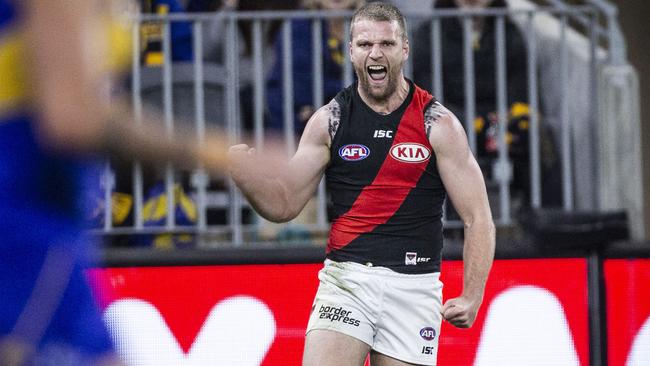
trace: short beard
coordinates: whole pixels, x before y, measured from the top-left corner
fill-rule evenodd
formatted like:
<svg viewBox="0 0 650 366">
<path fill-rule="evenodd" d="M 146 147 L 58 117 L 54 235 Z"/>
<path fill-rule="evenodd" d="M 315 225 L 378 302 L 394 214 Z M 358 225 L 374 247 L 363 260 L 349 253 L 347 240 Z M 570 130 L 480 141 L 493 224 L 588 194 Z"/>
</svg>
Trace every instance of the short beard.
<svg viewBox="0 0 650 366">
<path fill-rule="evenodd" d="M 361 88 L 364 92 L 364 94 L 375 102 L 378 103 L 386 102 L 391 95 L 396 91 L 397 87 L 397 82 L 394 76 L 387 72 L 388 83 L 383 91 L 375 91 L 371 88 L 369 80 L 369 76 L 365 68 L 361 70 L 356 70 L 359 81 Z"/>
</svg>

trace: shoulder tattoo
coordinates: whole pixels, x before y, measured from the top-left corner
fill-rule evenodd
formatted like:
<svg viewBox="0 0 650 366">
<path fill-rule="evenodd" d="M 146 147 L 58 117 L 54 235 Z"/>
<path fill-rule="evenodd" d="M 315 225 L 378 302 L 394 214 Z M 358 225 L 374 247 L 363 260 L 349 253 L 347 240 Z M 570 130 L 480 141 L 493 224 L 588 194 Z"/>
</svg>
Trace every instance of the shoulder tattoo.
<svg viewBox="0 0 650 366">
<path fill-rule="evenodd" d="M 428 139 L 430 136 L 431 130 L 434 124 L 438 122 L 441 117 L 446 114 L 446 110 L 437 100 L 425 110 L 424 114 L 424 118 L 425 132 Z"/>
<path fill-rule="evenodd" d="M 335 136 L 339 126 L 340 125 L 341 111 L 339 103 L 335 100 L 333 100 L 326 106 L 328 113 L 328 131 L 332 142 Z"/>
</svg>

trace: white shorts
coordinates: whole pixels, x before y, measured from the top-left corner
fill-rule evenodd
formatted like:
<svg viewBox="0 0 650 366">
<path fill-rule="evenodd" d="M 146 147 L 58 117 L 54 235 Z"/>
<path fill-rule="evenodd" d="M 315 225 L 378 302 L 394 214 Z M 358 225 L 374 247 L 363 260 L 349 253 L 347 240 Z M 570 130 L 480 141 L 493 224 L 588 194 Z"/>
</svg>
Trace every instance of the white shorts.
<svg viewBox="0 0 650 366">
<path fill-rule="evenodd" d="M 318 273 L 320 284 L 314 302 L 307 329 L 307 333 L 315 329 L 333 330 L 356 338 L 371 346 L 373 350 L 399 360 L 422 365 L 436 365 L 439 335 L 441 323 L 442 289 L 443 285 L 439 278 L 440 273 L 420 274 L 402 274 L 383 267 L 373 267 L 351 262 L 336 262 L 326 259 L 324 268 Z"/>
</svg>

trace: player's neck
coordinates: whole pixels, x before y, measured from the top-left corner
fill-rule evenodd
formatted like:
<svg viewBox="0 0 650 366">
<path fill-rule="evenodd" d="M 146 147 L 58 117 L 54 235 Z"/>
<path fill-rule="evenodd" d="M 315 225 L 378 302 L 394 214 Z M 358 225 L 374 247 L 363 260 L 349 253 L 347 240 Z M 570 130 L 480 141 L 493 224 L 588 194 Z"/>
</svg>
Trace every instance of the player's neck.
<svg viewBox="0 0 650 366">
<path fill-rule="evenodd" d="M 388 98 L 380 100 L 374 98 L 366 94 L 360 86 L 358 88 L 359 97 L 374 111 L 379 114 L 387 115 L 398 109 L 409 95 L 410 85 L 401 73 L 398 80 L 400 80 L 394 92 Z"/>
</svg>

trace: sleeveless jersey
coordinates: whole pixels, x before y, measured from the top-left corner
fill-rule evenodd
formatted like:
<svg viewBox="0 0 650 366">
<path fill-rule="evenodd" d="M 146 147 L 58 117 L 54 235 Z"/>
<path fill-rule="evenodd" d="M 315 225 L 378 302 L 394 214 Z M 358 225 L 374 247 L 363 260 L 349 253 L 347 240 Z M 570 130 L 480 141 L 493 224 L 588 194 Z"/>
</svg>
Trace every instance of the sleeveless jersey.
<svg viewBox="0 0 650 366">
<path fill-rule="evenodd" d="M 375 112 L 359 97 L 356 83 L 339 93 L 334 100 L 340 108 L 340 122 L 331 146 L 331 160 L 325 174 L 329 196 L 331 227 L 327 248 L 327 258 L 336 261 L 350 261 L 370 265 L 387 267 L 399 273 L 420 273 L 439 272 L 442 246 L 442 207 L 446 193 L 437 169 L 435 155 L 425 133 L 424 112 L 436 100 L 429 94 L 408 80 L 410 87 L 409 95 L 398 109 L 386 116 Z"/>
</svg>

